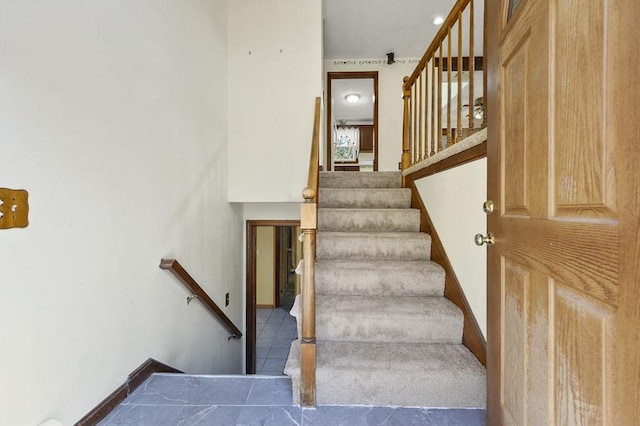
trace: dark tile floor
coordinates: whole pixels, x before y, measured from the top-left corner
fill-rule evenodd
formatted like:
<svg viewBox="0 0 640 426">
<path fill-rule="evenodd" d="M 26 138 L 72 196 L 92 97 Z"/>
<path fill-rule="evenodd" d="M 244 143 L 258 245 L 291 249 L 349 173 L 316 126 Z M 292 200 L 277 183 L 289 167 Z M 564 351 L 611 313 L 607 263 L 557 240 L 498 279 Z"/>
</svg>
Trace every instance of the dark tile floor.
<svg viewBox="0 0 640 426">
<path fill-rule="evenodd" d="M 281 308 L 274 309 L 258 309 L 256 321 L 256 374 L 282 376 L 284 367 L 292 341 L 297 338 L 296 320 L 288 312 Z"/>
<path fill-rule="evenodd" d="M 486 426 L 485 409 L 437 409 L 347 406 L 321 406 L 315 409 L 304 409 L 292 405 L 291 380 L 287 377 L 243 376 L 194 376 L 174 374 L 154 374 L 99 424 L 103 426 L 154 426 L 177 425 L 183 426 L 204 425 L 257 425 L 280 426 L 290 425 L 307 426 L 372 426 L 417 425 Z"/>
</svg>

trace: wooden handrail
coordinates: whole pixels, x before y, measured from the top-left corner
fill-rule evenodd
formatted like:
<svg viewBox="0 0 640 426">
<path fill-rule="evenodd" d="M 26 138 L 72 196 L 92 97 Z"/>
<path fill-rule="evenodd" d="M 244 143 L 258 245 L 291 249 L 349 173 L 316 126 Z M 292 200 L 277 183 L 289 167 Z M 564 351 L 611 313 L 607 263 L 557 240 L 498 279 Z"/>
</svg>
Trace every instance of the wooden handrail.
<svg viewBox="0 0 640 426">
<path fill-rule="evenodd" d="M 230 338 L 238 339 L 242 337 L 242 333 L 233 323 L 228 317 L 208 295 L 204 290 L 179 263 L 176 259 L 162 259 L 159 266 L 162 269 L 171 271 L 179 280 L 191 293 L 196 298 L 201 301 L 210 312 L 219 318 L 230 332 L 231 334 Z"/>
<path fill-rule="evenodd" d="M 300 345 L 300 402 L 302 407 L 314 407 L 316 402 L 316 340 L 315 329 L 316 325 L 315 306 L 315 269 L 318 189 L 319 171 L 320 119 L 321 109 L 321 100 L 318 96 L 315 101 L 314 123 L 307 184 L 303 192 L 304 202 L 301 206 L 301 229 L 303 233 L 303 254 L 304 262 L 301 291 L 302 309 L 302 318 L 301 325 L 302 333 Z"/>
<path fill-rule="evenodd" d="M 477 66 L 474 54 L 475 9 L 473 4 L 485 0 L 458 0 L 453 7 L 411 75 L 404 78 L 403 87 L 404 106 L 402 152 L 400 167 L 403 170 L 432 156 L 487 126 L 483 105 L 483 94 L 473 92 L 478 88 L 474 85 L 475 71 L 483 71 L 485 67 Z M 468 59 L 468 101 L 463 98 L 463 72 Z M 482 122 L 473 119 L 477 112 L 482 112 Z M 453 86 L 457 86 L 456 98 L 454 102 Z M 463 57 L 463 50 L 467 46 L 467 57 Z M 465 107 L 468 114 L 468 121 L 463 113 Z M 462 40 L 466 30 L 469 39 Z M 452 74 L 455 67 L 456 75 Z"/>
<path fill-rule="evenodd" d="M 319 173 L 319 155 L 320 133 L 321 103 L 321 97 L 316 97 L 315 102 L 314 119 L 314 123 L 309 165 L 307 184 L 303 192 L 303 197 L 306 202 L 316 202 L 317 198 L 317 193 Z"/>
<path fill-rule="evenodd" d="M 415 82 L 424 68 L 426 67 L 429 61 L 440 47 L 441 43 L 446 39 L 449 32 L 458 19 L 459 14 L 464 10 L 471 1 L 472 0 L 458 0 L 443 23 L 425 52 L 420 61 L 413 72 L 405 83 L 405 90 L 408 90 Z"/>
</svg>

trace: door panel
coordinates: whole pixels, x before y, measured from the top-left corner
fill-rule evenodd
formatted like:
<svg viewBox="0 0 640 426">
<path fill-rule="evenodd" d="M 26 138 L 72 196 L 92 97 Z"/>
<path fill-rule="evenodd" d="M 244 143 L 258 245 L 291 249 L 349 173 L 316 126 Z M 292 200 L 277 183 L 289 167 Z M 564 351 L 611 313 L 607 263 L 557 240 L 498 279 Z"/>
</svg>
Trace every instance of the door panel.
<svg viewBox="0 0 640 426">
<path fill-rule="evenodd" d="M 524 406 L 527 400 L 526 389 L 528 369 L 526 354 L 527 326 L 527 311 L 529 286 L 530 269 L 503 257 L 503 280 L 504 314 L 502 324 L 503 335 L 502 362 L 503 366 L 502 391 L 502 404 L 509 416 L 510 424 L 522 424 L 525 412 Z"/>
<path fill-rule="evenodd" d="M 588 217 L 615 218 L 614 193 L 615 184 L 612 165 L 614 152 L 613 141 L 608 138 L 605 132 L 606 102 L 606 63 L 604 57 L 605 32 L 604 28 L 606 16 L 605 0 L 583 0 L 553 2 L 554 9 L 556 37 L 551 58 L 556 67 L 552 74 L 550 93 L 554 98 L 555 123 L 552 143 L 554 147 L 555 173 L 552 184 L 555 190 L 556 216 L 581 218 Z"/>
<path fill-rule="evenodd" d="M 504 112 L 509 112 L 510 119 L 503 121 L 503 138 L 514 142 L 504 147 L 503 153 L 504 157 L 502 164 L 505 169 L 502 175 L 509 178 L 504 181 L 504 215 L 520 215 L 529 216 L 529 202 L 528 179 L 525 163 L 527 158 L 528 144 L 528 137 L 526 125 L 528 116 L 526 103 L 528 75 L 527 67 L 529 60 L 529 48 L 528 37 L 519 42 L 516 48 L 506 60 L 503 66 L 502 75 L 502 86 L 504 90 L 502 100 L 502 107 Z"/>
<path fill-rule="evenodd" d="M 608 405 L 608 390 L 611 386 L 611 375 L 609 369 L 611 362 L 611 347 L 610 343 L 612 314 L 614 310 L 608 305 L 599 302 L 581 292 L 555 282 L 552 302 L 554 314 L 554 323 L 563 325 L 556 328 L 554 343 L 554 381 L 557 385 L 554 396 L 557 405 L 556 424 L 563 425 L 581 425 L 602 424 L 605 418 L 604 410 Z"/>
<path fill-rule="evenodd" d="M 488 248 L 488 425 L 640 425 L 640 349 L 640 246 L 637 235 L 640 228 L 640 164 L 637 141 L 640 130 L 639 58 L 634 46 L 639 35 L 640 2 L 633 0 L 523 0 L 508 21 L 509 0 L 487 0 L 488 100 L 488 196 L 496 205 L 495 213 L 488 218 L 488 230 L 495 235 L 495 244 Z"/>
</svg>

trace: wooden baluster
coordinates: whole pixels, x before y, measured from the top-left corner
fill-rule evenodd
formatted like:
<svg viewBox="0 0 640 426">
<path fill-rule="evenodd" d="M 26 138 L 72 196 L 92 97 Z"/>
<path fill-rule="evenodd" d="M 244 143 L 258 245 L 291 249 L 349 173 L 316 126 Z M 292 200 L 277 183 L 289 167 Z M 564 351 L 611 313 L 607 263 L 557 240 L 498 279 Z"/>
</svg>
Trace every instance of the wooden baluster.
<svg viewBox="0 0 640 426">
<path fill-rule="evenodd" d="M 423 85 L 422 80 L 422 72 L 418 79 L 418 85 L 417 89 L 418 93 L 418 146 L 417 161 L 421 161 L 423 158 L 423 143 L 422 120 L 423 115 L 422 98 Z"/>
<path fill-rule="evenodd" d="M 437 147 L 436 152 L 442 151 L 442 98 L 443 94 L 442 87 L 443 66 L 444 63 L 442 54 L 443 52 L 443 46 L 441 41 L 439 49 L 438 68 L 438 94 L 437 125 Z"/>
<path fill-rule="evenodd" d="M 475 56 L 474 55 L 474 5 L 473 0 L 470 0 L 469 7 L 469 30 L 470 28 L 469 37 L 470 37 L 469 44 L 469 120 L 469 130 L 468 135 L 474 134 L 474 116 L 475 110 L 474 87 Z"/>
<path fill-rule="evenodd" d="M 426 159 L 429 154 L 430 145 L 429 136 L 429 61 L 425 65 L 424 71 L 425 75 L 425 79 L 424 108 L 424 145 L 422 155 L 422 160 Z"/>
<path fill-rule="evenodd" d="M 447 32 L 447 124 L 447 140 L 446 147 L 450 147 L 453 143 L 451 135 L 452 131 L 451 120 L 451 111 L 452 89 L 451 79 L 452 77 L 452 54 L 451 27 L 448 27 Z"/>
<path fill-rule="evenodd" d="M 401 161 L 401 170 L 407 169 L 410 165 L 411 158 L 410 153 L 410 124 L 409 109 L 411 93 L 409 88 L 405 87 L 410 77 L 405 76 L 403 80 L 403 105 L 404 103 L 403 112 L 403 151 Z"/>
<path fill-rule="evenodd" d="M 435 77 L 436 69 L 435 62 L 435 55 L 431 60 L 432 73 L 431 74 L 432 85 L 431 100 L 431 148 L 430 155 L 435 155 L 436 143 L 439 143 L 439 138 L 440 137 L 436 138 L 436 127 L 435 123 L 436 111 L 436 75 Z"/>
<path fill-rule="evenodd" d="M 411 118 L 412 126 L 411 125 L 412 131 L 411 133 L 412 137 L 412 164 L 415 164 L 417 161 L 417 112 L 416 104 L 417 106 L 416 86 L 415 81 L 411 88 L 412 96 Z"/>
<path fill-rule="evenodd" d="M 457 113 L 456 117 L 457 131 L 455 142 L 459 142 L 463 139 L 462 130 L 462 77 L 464 70 L 462 52 L 462 39 L 463 35 L 462 30 L 462 9 L 458 13 L 458 20 L 457 24 L 458 28 L 458 41 L 457 77 L 458 75 L 457 82 Z"/>
</svg>

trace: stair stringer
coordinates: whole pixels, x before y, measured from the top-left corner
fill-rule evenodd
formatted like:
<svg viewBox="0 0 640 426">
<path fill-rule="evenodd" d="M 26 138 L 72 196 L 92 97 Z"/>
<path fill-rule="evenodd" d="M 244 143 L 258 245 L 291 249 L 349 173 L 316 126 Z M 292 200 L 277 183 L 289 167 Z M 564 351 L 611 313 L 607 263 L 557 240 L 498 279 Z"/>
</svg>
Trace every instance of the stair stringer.
<svg viewBox="0 0 640 426">
<path fill-rule="evenodd" d="M 457 306 L 462 312 L 464 317 L 463 336 L 463 343 L 476 357 L 486 367 L 486 340 L 471 309 L 462 287 L 457 277 L 432 220 L 415 184 L 416 180 L 486 157 L 486 141 L 471 148 L 456 154 L 446 159 L 403 177 L 403 188 L 411 190 L 411 207 L 420 210 L 420 231 L 429 234 L 431 238 L 431 259 L 445 270 L 445 297 Z"/>
</svg>

